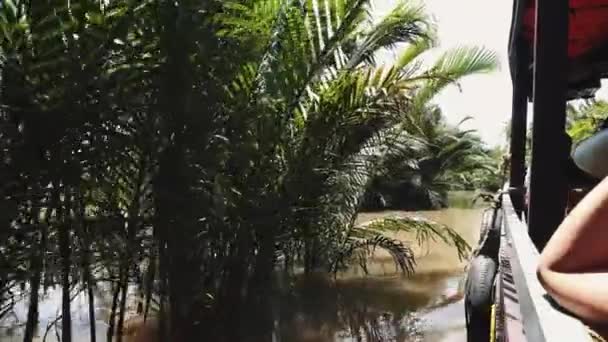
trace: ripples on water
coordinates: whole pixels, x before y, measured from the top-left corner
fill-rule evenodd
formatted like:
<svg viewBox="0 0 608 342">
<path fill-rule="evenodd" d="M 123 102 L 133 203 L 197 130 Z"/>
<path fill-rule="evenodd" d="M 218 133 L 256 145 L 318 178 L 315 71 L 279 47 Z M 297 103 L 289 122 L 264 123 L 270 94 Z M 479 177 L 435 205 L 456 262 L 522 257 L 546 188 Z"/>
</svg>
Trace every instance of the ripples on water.
<svg viewBox="0 0 608 342">
<path fill-rule="evenodd" d="M 389 256 L 378 251 L 369 266 L 370 276 L 366 276 L 357 268 L 340 275 L 336 281 L 320 276 L 315 276 L 297 279 L 291 291 L 277 296 L 275 308 L 278 319 L 275 323 L 276 329 L 273 340 L 280 342 L 386 341 L 413 342 L 453 342 L 466 340 L 462 300 L 448 300 L 459 297 L 461 281 L 465 262 L 458 259 L 456 251 L 439 243 L 417 248 L 418 265 L 416 274 L 408 279 L 398 274 Z M 470 244 L 475 244 L 482 209 L 461 209 L 451 208 L 437 211 L 419 212 L 415 214 L 447 225 L 461 233 Z M 78 298 L 74 301 L 73 334 L 76 342 L 89 340 L 86 299 Z M 60 307 L 60 290 L 51 292 L 40 308 L 40 335 L 44 334 L 47 324 L 55 318 Z M 21 328 L 10 329 L 0 328 L 0 342 L 22 341 Z M 380 213 L 363 213 L 358 219 L 360 223 L 388 215 L 411 215 L 412 213 L 393 211 Z M 100 293 L 98 315 L 102 321 L 106 315 L 110 299 Z M 98 321 L 97 326 L 98 341 L 105 341 L 106 322 Z M 20 323 L 25 322 L 26 308 L 20 305 L 15 312 Z M 56 341 L 55 334 L 52 330 L 46 341 Z M 403 239 L 409 239 L 408 235 L 397 235 Z M 255 321 L 254 313 L 251 321 Z"/>
</svg>

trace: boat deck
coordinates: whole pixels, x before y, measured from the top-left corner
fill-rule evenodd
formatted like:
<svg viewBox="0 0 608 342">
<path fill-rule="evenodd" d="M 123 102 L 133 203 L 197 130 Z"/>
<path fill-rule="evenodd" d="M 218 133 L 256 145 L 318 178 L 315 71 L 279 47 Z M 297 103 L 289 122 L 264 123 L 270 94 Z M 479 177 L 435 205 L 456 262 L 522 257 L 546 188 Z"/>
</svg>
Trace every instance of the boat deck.
<svg viewBox="0 0 608 342">
<path fill-rule="evenodd" d="M 594 341 L 585 325 L 577 319 L 563 312 L 553 304 L 536 277 L 536 270 L 538 263 L 539 253 L 528 235 L 526 224 L 520 220 L 514 210 L 509 196 L 504 196 L 502 204 L 503 215 L 499 270 L 497 277 L 497 337 L 496 341 L 518 342 L 522 341 L 541 342 L 547 341 L 589 342 Z"/>
</svg>

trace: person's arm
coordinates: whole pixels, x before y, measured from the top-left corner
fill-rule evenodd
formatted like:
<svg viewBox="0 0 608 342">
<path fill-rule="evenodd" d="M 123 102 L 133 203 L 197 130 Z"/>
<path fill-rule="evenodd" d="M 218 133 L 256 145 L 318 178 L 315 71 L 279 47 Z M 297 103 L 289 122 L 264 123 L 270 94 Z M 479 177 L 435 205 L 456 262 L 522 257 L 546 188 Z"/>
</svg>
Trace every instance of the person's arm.
<svg viewBox="0 0 608 342">
<path fill-rule="evenodd" d="M 560 305 L 587 320 L 595 322 L 608 322 L 608 177 L 592 190 L 571 212 L 561 224 L 542 252 L 538 270 L 539 279 L 548 292 Z"/>
</svg>

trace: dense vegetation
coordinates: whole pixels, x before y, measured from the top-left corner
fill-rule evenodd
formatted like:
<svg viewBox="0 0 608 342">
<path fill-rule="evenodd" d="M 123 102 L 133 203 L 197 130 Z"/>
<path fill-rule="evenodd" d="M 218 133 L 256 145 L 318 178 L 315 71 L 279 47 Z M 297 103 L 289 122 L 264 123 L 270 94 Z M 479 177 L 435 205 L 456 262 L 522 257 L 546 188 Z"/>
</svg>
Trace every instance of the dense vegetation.
<svg viewBox="0 0 608 342">
<path fill-rule="evenodd" d="M 604 121 L 608 118 L 608 102 L 601 100 L 587 100 L 577 104 L 569 104 L 567 107 L 567 120 L 566 125 L 567 131 L 575 144 L 589 137 L 599 130 L 604 125 Z"/>
<path fill-rule="evenodd" d="M 608 118 L 608 102 L 597 98 L 568 102 L 566 109 L 566 132 L 572 140 L 571 148 L 575 148 L 577 144 L 596 133 L 600 130 L 606 128 L 606 121 Z M 526 159 L 529 165 L 531 159 L 532 141 L 532 127 L 528 127 L 526 137 Z M 506 128 L 505 134 L 507 138 L 507 146 L 510 138 L 510 123 Z"/>
<path fill-rule="evenodd" d="M 95 321 L 94 290 L 105 285 L 113 294 L 107 341 L 123 329 L 129 284 L 135 284 L 144 301 L 138 310 L 147 315 L 152 302 L 158 302 L 162 336 L 178 341 L 193 341 L 195 336 L 207 336 L 214 341 L 268 340 L 274 317 L 268 299 L 277 266 L 288 274 L 300 265 L 307 271 L 337 272 L 353 261 L 360 262 L 377 246 L 387 249 L 403 272 L 412 272 L 413 257 L 409 246 L 384 234 L 401 229 L 416 231 L 419 241 L 440 238 L 465 252 L 467 244 L 450 229 L 415 220 L 393 221 L 357 228 L 354 219 L 371 184 L 385 176 L 405 179 L 421 188 L 440 193 L 463 172 L 480 166 L 481 143 L 469 133 L 447 125 L 431 100 L 442 89 L 468 75 L 493 71 L 497 57 L 482 48 L 460 48 L 446 52 L 431 64 L 422 62 L 421 55 L 435 44 L 434 27 L 422 8 L 408 1 L 398 3 L 384 18 L 371 18 L 369 0 L 308 1 L 272 0 L 180 1 L 151 0 L 3 0 L 0 7 L 0 317 L 8 313 L 16 301 L 26 300 L 29 306 L 24 341 L 32 341 L 39 311 L 40 294 L 54 285 L 62 288 L 61 341 L 72 341 L 70 303 L 73 294 L 84 290 L 90 300 L 90 321 Z M 245 308 L 255 308 L 262 322 L 252 326 L 246 339 L 234 325 L 242 317 L 246 325 Z M 402 49 L 395 61 L 385 65 L 376 61 L 376 52 L 399 45 Z M 91 340 L 95 340 L 95 324 L 91 324 Z"/>
<path fill-rule="evenodd" d="M 409 132 L 413 132 L 416 137 L 424 141 L 425 149 L 420 151 L 411 159 L 394 159 L 387 167 L 385 172 L 374 177 L 366 195 L 365 208 L 389 208 L 415 210 L 443 207 L 447 205 L 448 191 L 459 190 L 494 192 L 502 185 L 501 168 L 503 153 L 498 149 L 488 149 L 473 131 L 461 130 L 459 125 L 450 125 L 445 122 L 439 108 L 429 106 L 424 117 L 424 124 L 405 128 Z"/>
</svg>

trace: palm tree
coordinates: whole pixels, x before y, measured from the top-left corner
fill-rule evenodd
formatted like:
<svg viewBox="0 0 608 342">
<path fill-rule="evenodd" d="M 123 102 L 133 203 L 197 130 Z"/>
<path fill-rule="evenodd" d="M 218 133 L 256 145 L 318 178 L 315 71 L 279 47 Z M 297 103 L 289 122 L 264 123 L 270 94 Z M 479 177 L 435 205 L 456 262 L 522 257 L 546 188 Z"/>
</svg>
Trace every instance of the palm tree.
<svg viewBox="0 0 608 342">
<path fill-rule="evenodd" d="M 440 90 L 470 74 L 491 71 L 496 63 L 494 55 L 482 49 L 459 49 L 445 53 L 432 67 L 424 68 L 420 55 L 434 45 L 434 29 L 422 7 L 403 0 L 382 21 L 371 20 L 368 0 L 316 1 L 312 0 L 182 1 L 79 0 L 66 4 L 10 0 L 2 2 L 0 62 L 2 69 L 0 146 L 7 157 L 0 166 L 3 183 L 1 205 L 12 208 L 2 223 L 7 239 L 0 253 L 10 253 L 11 278 L 0 285 L 28 281 L 30 290 L 27 341 L 32 338 L 37 316 L 38 289 L 59 282 L 63 290 L 62 341 L 71 341 L 70 302 L 74 291 L 87 291 L 93 301 L 92 289 L 107 280 L 114 294 L 108 339 L 122 335 L 128 286 L 136 281 L 148 304 L 158 295 L 162 336 L 199 336 L 201 332 L 239 341 L 238 329 L 225 326 L 248 306 L 262 307 L 272 287 L 272 273 L 281 255 L 289 266 L 301 262 L 307 270 L 324 269 L 332 272 L 378 245 L 389 250 L 404 273 L 411 272 L 414 259 L 404 243 L 382 235 L 389 231 L 417 229 L 422 240 L 437 236 L 465 251 L 462 240 L 449 229 L 404 220 L 366 228 L 353 226 L 362 198 L 372 179 L 386 174 L 392 165 L 431 169 L 425 158 L 448 140 L 456 145 L 460 134 L 433 135 L 429 103 Z M 382 65 L 374 58 L 378 51 L 404 44 L 408 46 L 395 62 Z M 456 166 L 460 148 L 455 148 L 436 157 L 441 159 L 439 171 Z M 45 263 L 44 259 L 58 260 L 59 267 Z"/>
</svg>

